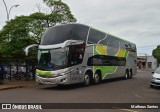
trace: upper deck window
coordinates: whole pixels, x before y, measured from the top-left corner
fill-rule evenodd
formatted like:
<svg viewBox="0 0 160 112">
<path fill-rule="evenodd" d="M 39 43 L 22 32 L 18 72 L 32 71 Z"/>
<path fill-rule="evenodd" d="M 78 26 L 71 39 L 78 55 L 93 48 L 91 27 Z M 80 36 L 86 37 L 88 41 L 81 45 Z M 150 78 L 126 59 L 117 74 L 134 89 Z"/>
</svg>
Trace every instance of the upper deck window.
<svg viewBox="0 0 160 112">
<path fill-rule="evenodd" d="M 64 25 L 62 26 L 58 26 L 50 28 L 47 30 L 46 31 L 43 36 L 41 40 L 41 43 L 39 44 L 44 45 L 50 45 L 62 43 L 65 41 L 70 39 L 71 37 L 73 26 L 74 25 Z"/>
<path fill-rule="evenodd" d="M 106 34 L 101 32 L 94 29 L 90 29 L 88 40 L 88 44 L 97 44 L 98 42 L 106 37 Z"/>
<path fill-rule="evenodd" d="M 43 36 L 41 40 L 41 43 L 39 44 L 44 45 L 48 45 L 59 44 L 65 42 L 67 40 L 81 40 L 86 41 L 86 40 L 88 33 L 89 27 L 84 25 L 76 24 L 69 24 L 65 25 L 62 25 L 54 27 L 52 27 L 47 30 L 46 31 Z"/>
</svg>

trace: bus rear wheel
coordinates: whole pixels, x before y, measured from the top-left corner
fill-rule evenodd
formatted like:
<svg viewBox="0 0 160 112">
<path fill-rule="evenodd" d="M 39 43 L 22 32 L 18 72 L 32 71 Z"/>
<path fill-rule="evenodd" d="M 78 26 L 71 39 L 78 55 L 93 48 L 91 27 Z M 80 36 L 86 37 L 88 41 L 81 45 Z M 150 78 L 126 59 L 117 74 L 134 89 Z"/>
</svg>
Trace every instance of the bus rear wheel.
<svg viewBox="0 0 160 112">
<path fill-rule="evenodd" d="M 101 80 L 101 78 L 99 74 L 97 72 L 94 77 L 94 84 L 99 84 Z"/>
<path fill-rule="evenodd" d="M 84 76 L 84 83 L 83 83 L 85 87 L 89 86 L 91 83 L 91 78 L 89 74 L 87 72 Z"/>
<path fill-rule="evenodd" d="M 127 69 L 125 73 L 124 79 L 129 79 L 129 73 Z"/>
<path fill-rule="evenodd" d="M 129 77 L 129 79 L 132 79 L 132 70 L 130 70 Z"/>
</svg>

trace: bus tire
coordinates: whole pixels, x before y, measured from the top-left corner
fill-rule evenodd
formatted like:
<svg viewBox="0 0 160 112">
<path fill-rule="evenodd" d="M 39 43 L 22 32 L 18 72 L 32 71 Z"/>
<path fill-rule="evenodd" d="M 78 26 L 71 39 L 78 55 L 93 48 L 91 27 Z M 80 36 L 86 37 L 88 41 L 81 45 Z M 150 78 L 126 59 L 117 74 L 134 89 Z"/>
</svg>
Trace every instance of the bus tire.
<svg viewBox="0 0 160 112">
<path fill-rule="evenodd" d="M 89 73 L 86 73 L 84 76 L 84 80 L 83 85 L 86 87 L 90 85 L 91 83 L 91 75 L 90 77 Z"/>
<path fill-rule="evenodd" d="M 129 75 L 129 79 L 132 79 L 132 70 L 131 68 Z"/>
<path fill-rule="evenodd" d="M 129 71 L 127 69 L 125 73 L 124 79 L 129 79 Z"/>
<path fill-rule="evenodd" d="M 96 84 L 96 85 L 100 83 L 101 81 L 101 72 L 100 74 L 99 72 L 95 74 L 94 77 L 94 84 Z"/>
</svg>

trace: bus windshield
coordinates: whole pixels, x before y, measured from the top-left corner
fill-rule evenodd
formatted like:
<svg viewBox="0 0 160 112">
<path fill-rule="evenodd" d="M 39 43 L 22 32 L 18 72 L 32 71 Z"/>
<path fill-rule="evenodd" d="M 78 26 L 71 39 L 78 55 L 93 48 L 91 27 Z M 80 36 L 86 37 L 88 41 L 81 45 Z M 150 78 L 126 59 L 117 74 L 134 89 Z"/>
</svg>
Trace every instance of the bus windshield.
<svg viewBox="0 0 160 112">
<path fill-rule="evenodd" d="M 43 50 L 39 50 L 38 53 L 38 63 L 37 68 L 41 70 L 55 70 L 62 69 L 76 65 L 81 64 L 83 60 L 85 45 L 86 44 L 81 44 L 77 45 L 73 45 L 66 47 L 62 49 L 57 49 Z"/>
<path fill-rule="evenodd" d="M 58 49 L 46 50 L 39 50 L 38 55 L 38 63 L 37 68 L 43 70 L 54 70 L 52 69 L 56 70 L 65 68 L 69 65 L 67 64 L 68 62 L 68 58 L 67 60 L 68 54 L 68 50 L 67 47 L 65 51 L 62 51 L 62 49 Z"/>
</svg>

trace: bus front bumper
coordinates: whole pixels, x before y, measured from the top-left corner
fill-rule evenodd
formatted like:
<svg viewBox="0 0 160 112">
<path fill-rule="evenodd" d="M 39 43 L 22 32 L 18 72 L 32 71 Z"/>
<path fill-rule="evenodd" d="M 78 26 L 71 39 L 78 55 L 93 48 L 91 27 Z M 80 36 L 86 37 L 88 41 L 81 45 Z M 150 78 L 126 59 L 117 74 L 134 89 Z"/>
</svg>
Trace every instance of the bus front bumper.
<svg viewBox="0 0 160 112">
<path fill-rule="evenodd" d="M 36 80 L 38 83 L 47 84 L 53 84 L 57 85 L 60 84 L 58 85 L 63 84 L 61 85 L 65 84 L 69 84 L 69 78 L 70 80 L 69 74 L 64 74 L 66 75 L 55 77 L 57 78 L 45 78 L 41 77 L 38 75 L 36 75 Z"/>
</svg>

